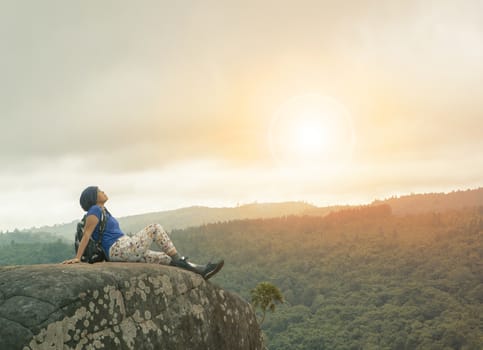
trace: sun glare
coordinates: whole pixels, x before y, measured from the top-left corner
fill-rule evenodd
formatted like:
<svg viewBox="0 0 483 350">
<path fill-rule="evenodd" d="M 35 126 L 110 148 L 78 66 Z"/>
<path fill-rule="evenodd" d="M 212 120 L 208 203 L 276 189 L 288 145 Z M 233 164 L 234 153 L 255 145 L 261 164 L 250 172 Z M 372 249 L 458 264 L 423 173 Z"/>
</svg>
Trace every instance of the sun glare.
<svg viewBox="0 0 483 350">
<path fill-rule="evenodd" d="M 315 94 L 309 94 L 295 97 L 287 101 L 274 113 L 269 132 L 269 140 L 271 152 L 277 162 L 285 166 L 321 166 L 343 162 L 350 158 L 354 141 L 353 128 L 347 111 L 342 104 L 332 98 Z"/>
<path fill-rule="evenodd" d="M 302 120 L 295 130 L 294 139 L 294 151 L 301 155 L 313 155 L 325 150 L 329 147 L 331 142 L 330 135 L 325 127 L 318 120 Z"/>
</svg>

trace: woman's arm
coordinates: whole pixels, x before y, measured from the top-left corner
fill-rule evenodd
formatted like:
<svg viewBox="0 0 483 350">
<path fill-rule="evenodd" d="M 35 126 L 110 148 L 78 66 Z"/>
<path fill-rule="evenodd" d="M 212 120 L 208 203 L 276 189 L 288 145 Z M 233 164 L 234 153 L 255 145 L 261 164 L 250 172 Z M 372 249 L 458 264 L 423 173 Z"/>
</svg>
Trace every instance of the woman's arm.
<svg viewBox="0 0 483 350">
<path fill-rule="evenodd" d="M 86 224 L 84 228 L 84 231 L 82 239 L 79 245 L 77 253 L 75 258 L 68 260 L 64 261 L 63 264 L 68 264 L 79 263 L 82 256 L 88 244 L 89 240 L 97 225 L 99 221 L 99 219 L 94 215 L 88 215 L 86 219 Z"/>
</svg>

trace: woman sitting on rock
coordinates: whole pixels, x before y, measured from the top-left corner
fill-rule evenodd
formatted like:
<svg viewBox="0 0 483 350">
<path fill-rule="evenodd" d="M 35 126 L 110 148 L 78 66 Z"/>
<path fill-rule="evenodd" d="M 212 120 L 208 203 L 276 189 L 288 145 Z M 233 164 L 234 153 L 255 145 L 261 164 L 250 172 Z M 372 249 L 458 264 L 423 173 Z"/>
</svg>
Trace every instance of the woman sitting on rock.
<svg viewBox="0 0 483 350">
<path fill-rule="evenodd" d="M 98 239 L 101 220 L 103 211 L 104 211 L 107 218 L 101 243 L 108 260 L 114 262 L 139 262 L 152 263 L 175 266 L 197 273 L 207 280 L 217 273 L 223 267 L 224 261 L 222 260 L 216 263 L 209 263 L 205 265 L 199 265 L 191 263 L 186 258 L 179 255 L 176 248 L 168 235 L 161 225 L 157 224 L 152 224 L 146 227 L 131 237 L 124 234 L 120 228 L 118 221 L 103 207 L 108 199 L 107 195 L 96 186 L 90 186 L 83 191 L 80 198 L 80 205 L 87 213 L 83 236 L 78 248 L 76 257 L 72 259 L 64 261 L 63 264 L 72 264 L 80 262 L 91 236 L 96 240 Z M 162 251 L 154 251 L 149 249 L 153 242 L 157 243 L 162 249 Z"/>
</svg>

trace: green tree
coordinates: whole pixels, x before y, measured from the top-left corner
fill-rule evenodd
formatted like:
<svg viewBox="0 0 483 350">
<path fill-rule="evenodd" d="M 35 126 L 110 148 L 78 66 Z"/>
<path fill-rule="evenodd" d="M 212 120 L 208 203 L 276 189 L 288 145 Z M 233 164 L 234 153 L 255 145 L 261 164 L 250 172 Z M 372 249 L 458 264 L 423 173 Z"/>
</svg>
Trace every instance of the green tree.
<svg viewBox="0 0 483 350">
<path fill-rule="evenodd" d="M 261 326 L 265 319 L 267 309 L 273 312 L 275 311 L 276 303 L 283 303 L 284 299 L 282 294 L 280 290 L 274 285 L 268 282 L 260 282 L 256 287 L 256 288 L 250 291 L 251 295 L 251 299 L 252 305 L 256 308 L 260 308 L 262 312 L 262 317 L 259 323 Z"/>
</svg>

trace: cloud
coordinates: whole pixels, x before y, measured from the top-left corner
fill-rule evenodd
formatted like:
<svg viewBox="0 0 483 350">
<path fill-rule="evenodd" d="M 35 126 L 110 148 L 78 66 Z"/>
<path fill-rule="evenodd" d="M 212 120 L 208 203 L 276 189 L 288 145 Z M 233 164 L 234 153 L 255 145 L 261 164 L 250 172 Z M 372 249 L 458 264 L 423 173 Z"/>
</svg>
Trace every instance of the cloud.
<svg viewBox="0 0 483 350">
<path fill-rule="evenodd" d="M 142 144 L 165 138 L 173 146 L 172 155 L 189 141 L 196 142 L 192 128 L 206 134 L 194 148 L 201 148 L 216 130 L 223 133 L 230 128 L 230 119 L 250 118 L 227 106 L 227 101 L 239 107 L 257 98 L 249 94 L 260 82 L 260 71 L 286 75 L 285 85 L 296 83 L 289 73 L 300 69 L 307 57 L 314 57 L 311 74 L 323 80 L 324 75 L 331 81 L 342 79 L 342 84 L 359 86 L 354 94 L 365 88 L 386 90 L 387 87 L 356 80 L 358 65 L 380 77 L 393 76 L 389 89 L 399 86 L 399 100 L 411 94 L 435 95 L 431 104 L 435 105 L 442 91 L 422 91 L 417 86 L 432 83 L 435 78 L 446 82 L 448 93 L 463 91 L 462 87 L 480 84 L 477 76 L 483 74 L 480 63 L 483 50 L 478 2 L 468 2 L 462 7 L 451 2 L 440 2 L 437 7 L 428 8 L 421 2 L 383 4 L 366 1 L 345 6 L 320 2 L 274 7 L 269 3 L 230 8 L 214 1 L 208 12 L 206 6 L 174 6 L 156 2 L 133 7 L 126 4 L 112 7 L 109 3 L 97 4 L 94 9 L 87 3 L 39 6 L 4 5 L 2 20 L 6 35 L 0 37 L 7 45 L 2 51 L 2 76 L 5 80 L 2 91 L 2 129 L 9 131 L 2 140 L 2 149 L 24 156 L 40 154 L 90 153 L 98 149 L 114 150 L 125 146 L 125 141 Z M 283 57 L 299 51 L 302 61 L 284 62 Z M 456 87 L 454 71 L 464 78 Z M 461 61 L 474 69 L 462 69 Z M 403 86 L 408 78 L 413 80 L 410 86 Z M 461 14 L 453 17 L 455 5 Z M 213 125 L 211 134 L 204 125 Z M 89 137 L 79 131 L 88 129 Z M 248 84 L 244 89 L 237 88 L 241 84 Z"/>
<path fill-rule="evenodd" d="M 98 182 L 141 210 L 204 203 L 231 203 L 241 200 L 311 199 L 371 198 L 384 192 L 374 187 L 398 190 L 474 184 L 481 178 L 482 119 L 483 43 L 482 1 L 440 1 L 435 5 L 423 1 L 385 2 L 367 0 L 338 3 L 331 1 L 300 1 L 296 3 L 248 2 L 229 4 L 221 1 L 197 2 L 84 2 L 0 3 L 0 131 L 0 200 L 10 206 L 1 211 L 0 222 L 21 226 L 25 210 L 33 213 L 31 223 L 58 222 L 77 217 L 77 204 L 72 202 L 84 186 Z M 307 93 L 325 94 L 339 100 L 351 111 L 357 141 L 353 169 L 349 172 L 334 166 L 340 173 L 326 174 L 330 165 L 312 175 L 288 175 L 275 166 L 269 151 L 267 136 L 272 115 L 288 98 Z M 118 212 L 129 214 L 127 205 Z M 48 196 L 50 207 L 42 204 Z"/>
</svg>

